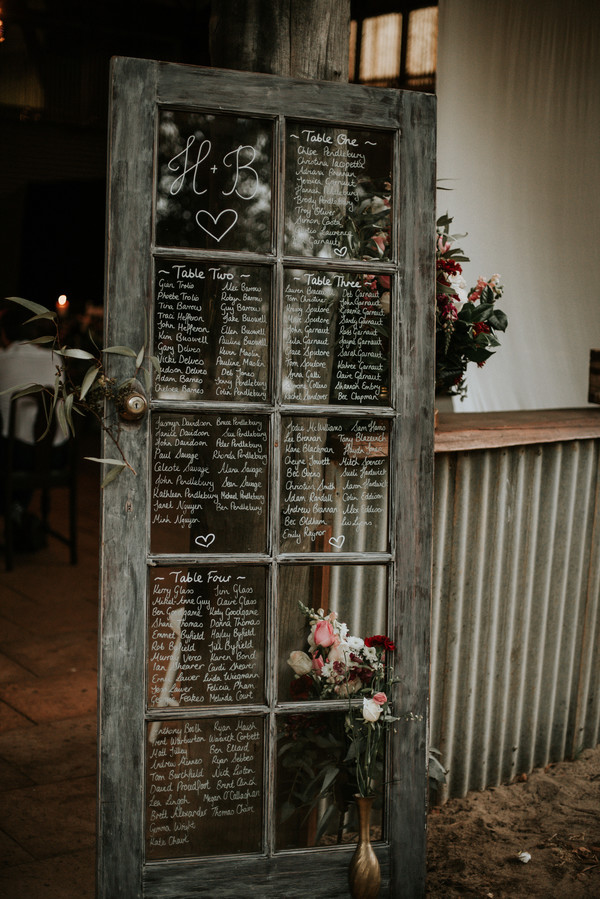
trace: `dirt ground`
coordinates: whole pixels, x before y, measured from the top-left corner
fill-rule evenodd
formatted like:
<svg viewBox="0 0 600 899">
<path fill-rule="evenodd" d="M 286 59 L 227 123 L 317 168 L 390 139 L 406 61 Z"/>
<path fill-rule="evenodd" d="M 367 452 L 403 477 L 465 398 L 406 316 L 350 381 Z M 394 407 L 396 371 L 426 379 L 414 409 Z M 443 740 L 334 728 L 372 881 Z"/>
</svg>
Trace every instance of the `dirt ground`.
<svg viewBox="0 0 600 899">
<path fill-rule="evenodd" d="M 536 770 L 515 783 L 468 794 L 467 798 L 450 800 L 443 808 L 432 809 L 429 816 L 427 884 L 427 896 L 431 899 L 466 899 L 519 899 L 523 897 L 539 897 L 545 899 L 600 899 L 600 745 L 593 750 L 585 750 L 576 761 L 560 763 Z M 531 859 L 525 863 L 517 858 L 520 852 L 530 853 Z"/>
</svg>

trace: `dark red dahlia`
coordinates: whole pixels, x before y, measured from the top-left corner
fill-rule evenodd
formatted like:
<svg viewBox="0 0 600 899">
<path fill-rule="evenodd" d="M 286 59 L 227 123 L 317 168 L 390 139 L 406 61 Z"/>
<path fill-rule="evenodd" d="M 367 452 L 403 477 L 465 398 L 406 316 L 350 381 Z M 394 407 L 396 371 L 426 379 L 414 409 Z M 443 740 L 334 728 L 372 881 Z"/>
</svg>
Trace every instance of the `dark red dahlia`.
<svg viewBox="0 0 600 899">
<path fill-rule="evenodd" d="M 365 639 L 365 645 L 370 648 L 378 646 L 390 652 L 395 650 L 395 644 L 387 637 L 383 635 L 375 635 Z"/>
</svg>

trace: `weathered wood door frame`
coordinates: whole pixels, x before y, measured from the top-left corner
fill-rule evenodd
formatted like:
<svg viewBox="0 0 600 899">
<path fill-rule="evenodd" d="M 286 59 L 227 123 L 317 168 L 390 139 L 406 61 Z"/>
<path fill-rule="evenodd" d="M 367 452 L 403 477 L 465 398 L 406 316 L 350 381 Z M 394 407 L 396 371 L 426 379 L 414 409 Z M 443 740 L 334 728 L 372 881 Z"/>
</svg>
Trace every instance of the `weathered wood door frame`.
<svg viewBox="0 0 600 899">
<path fill-rule="evenodd" d="M 416 714 L 419 719 L 399 727 L 392 741 L 388 841 L 378 849 L 384 877 L 382 895 L 410 897 L 424 896 L 424 878 L 430 579 L 433 460 L 433 333 L 435 100 L 427 95 L 196 68 L 132 59 L 118 59 L 113 62 L 110 134 L 110 181 L 107 229 L 106 344 L 140 347 L 151 327 L 152 307 L 153 213 L 156 113 L 159 104 L 184 109 L 216 109 L 271 117 L 290 116 L 397 131 L 397 173 L 394 231 L 397 243 L 396 346 L 393 356 L 397 376 L 392 391 L 395 452 L 391 474 L 392 537 L 391 556 L 394 637 L 398 648 L 401 682 L 396 695 L 396 709 Z M 98 896 L 102 899 L 149 897 L 305 896 L 324 891 L 329 896 L 347 896 L 348 850 L 287 851 L 265 856 L 144 864 L 144 775 L 146 711 L 145 678 L 146 595 L 149 563 L 148 538 L 150 424 L 148 416 L 140 422 L 122 424 L 121 445 L 138 476 L 125 473 L 104 489 L 102 511 L 100 704 L 99 719 Z M 126 360 L 114 357 L 113 375 L 127 375 Z"/>
</svg>

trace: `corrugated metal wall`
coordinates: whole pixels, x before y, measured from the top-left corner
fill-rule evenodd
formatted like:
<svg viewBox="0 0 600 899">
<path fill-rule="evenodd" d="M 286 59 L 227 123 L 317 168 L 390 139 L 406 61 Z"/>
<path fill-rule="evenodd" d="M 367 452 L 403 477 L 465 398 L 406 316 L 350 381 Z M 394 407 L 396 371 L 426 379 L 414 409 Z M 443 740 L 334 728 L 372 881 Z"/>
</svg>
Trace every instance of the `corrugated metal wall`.
<svg viewBox="0 0 600 899">
<path fill-rule="evenodd" d="M 600 515 L 599 440 L 584 440 L 435 455 L 435 487 L 430 745 L 441 751 L 443 764 L 449 769 L 447 785 L 437 794 L 438 801 L 504 782 L 535 767 L 575 755 L 581 748 L 594 746 L 600 741 Z"/>
</svg>

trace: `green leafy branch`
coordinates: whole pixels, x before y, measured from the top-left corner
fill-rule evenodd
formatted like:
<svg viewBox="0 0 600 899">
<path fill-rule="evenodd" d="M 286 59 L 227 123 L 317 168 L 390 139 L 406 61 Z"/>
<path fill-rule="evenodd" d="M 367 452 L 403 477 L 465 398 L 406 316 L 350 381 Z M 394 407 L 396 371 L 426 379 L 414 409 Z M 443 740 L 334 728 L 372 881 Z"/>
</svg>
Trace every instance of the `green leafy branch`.
<svg viewBox="0 0 600 899">
<path fill-rule="evenodd" d="M 47 427 L 40 440 L 47 435 L 54 414 L 63 433 L 67 438 L 75 433 L 75 413 L 82 415 L 90 414 L 95 418 L 118 452 L 120 458 L 106 458 L 86 457 L 87 459 L 107 466 L 111 469 L 101 482 L 104 488 L 126 468 L 136 474 L 135 470 L 127 459 L 120 445 L 121 426 L 107 411 L 109 403 L 118 408 L 139 376 L 143 377 L 147 393 L 151 389 L 152 371 L 161 372 L 158 358 L 146 354 L 147 346 L 143 345 L 137 353 L 132 347 L 116 345 L 104 348 L 98 348 L 90 334 L 90 339 L 97 353 L 66 346 L 61 342 L 58 314 L 34 302 L 20 297 L 7 297 L 11 301 L 34 313 L 25 323 L 45 320 L 51 322 L 55 330 L 54 334 L 36 338 L 28 342 L 35 345 L 46 346 L 61 360 L 57 364 L 53 388 L 37 383 L 17 385 L 4 392 L 11 392 L 15 398 L 42 392 L 50 397 L 46 405 Z M 120 382 L 107 375 L 104 358 L 105 354 L 131 358 L 134 362 L 134 374 Z M 79 384 L 74 378 L 72 362 L 90 363 Z"/>
</svg>

